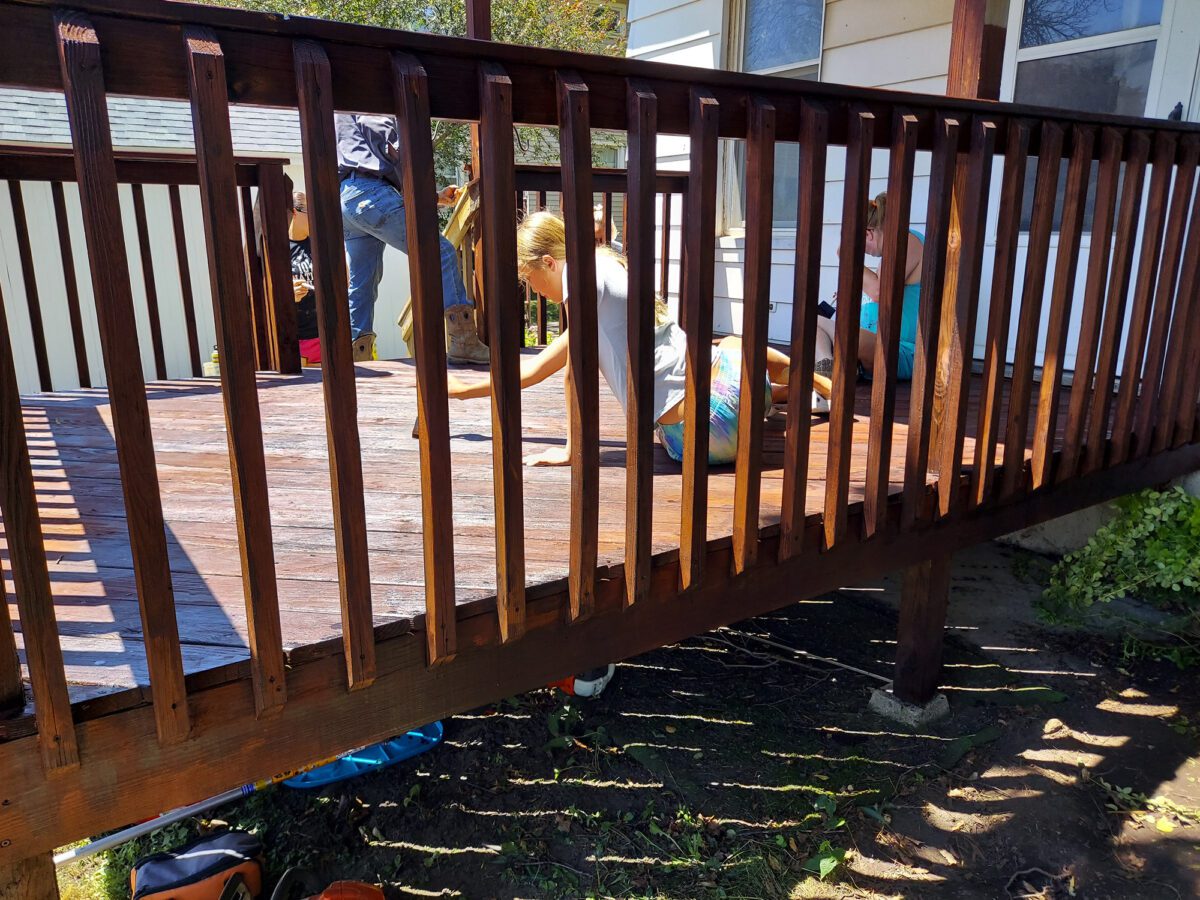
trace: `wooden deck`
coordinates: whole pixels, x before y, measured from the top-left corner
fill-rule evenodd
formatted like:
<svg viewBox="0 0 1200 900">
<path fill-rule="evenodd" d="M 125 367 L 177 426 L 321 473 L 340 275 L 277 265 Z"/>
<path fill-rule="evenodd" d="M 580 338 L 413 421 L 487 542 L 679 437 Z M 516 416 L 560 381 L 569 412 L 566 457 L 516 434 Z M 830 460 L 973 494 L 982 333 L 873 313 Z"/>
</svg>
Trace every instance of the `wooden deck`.
<svg viewBox="0 0 1200 900">
<path fill-rule="evenodd" d="M 31 396 L 23 402 L 52 586 L 73 701 L 149 683 L 106 391 L 87 390 Z M 185 670 L 188 674 L 249 658 L 247 631 L 221 394 L 215 381 L 152 383 L 148 394 Z M 284 644 L 288 650 L 336 638 L 341 631 L 327 451 L 319 372 L 310 370 L 299 376 L 261 375 L 259 381 Z M 416 405 L 414 369 L 408 360 L 359 365 L 357 378 L 374 620 L 403 631 L 425 609 L 417 441 L 410 436 Z M 496 572 L 490 423 L 487 400 L 451 404 L 456 597 L 458 604 L 494 597 Z M 565 467 L 524 469 L 527 584 L 557 582 L 568 576 L 570 470 Z M 625 427 L 621 409 L 608 391 L 601 391 L 600 565 L 621 564 L 624 557 L 625 489 Z M 563 442 L 564 401 L 557 377 L 522 393 L 525 453 Z M 655 445 L 654 553 L 676 551 L 679 542 L 681 467 Z M 783 422 L 767 423 L 760 525 L 777 524 L 781 502 Z M 709 484 L 709 539 L 731 534 L 734 484 L 733 466 L 714 468 Z M 820 513 L 824 497 L 827 416 L 814 419 L 807 512 Z M 859 385 L 850 502 L 862 500 L 867 444 L 869 385 Z M 893 493 L 902 479 L 908 392 L 899 391 L 892 469 Z M 10 605 L 22 650 L 18 610 Z"/>
</svg>

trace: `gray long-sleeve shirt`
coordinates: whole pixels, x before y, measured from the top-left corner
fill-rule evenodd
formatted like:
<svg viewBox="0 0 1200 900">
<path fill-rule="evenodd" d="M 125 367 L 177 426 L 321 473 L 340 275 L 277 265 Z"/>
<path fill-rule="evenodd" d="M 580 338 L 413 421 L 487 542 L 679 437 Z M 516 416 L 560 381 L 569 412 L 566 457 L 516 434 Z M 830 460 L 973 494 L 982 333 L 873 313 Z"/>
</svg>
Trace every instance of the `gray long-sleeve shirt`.
<svg viewBox="0 0 1200 900">
<path fill-rule="evenodd" d="M 401 181 L 398 167 L 399 157 L 398 134 L 395 119 L 390 116 L 340 114 L 335 115 L 339 177 L 344 177 L 355 170 L 382 178 L 399 188 Z"/>
</svg>

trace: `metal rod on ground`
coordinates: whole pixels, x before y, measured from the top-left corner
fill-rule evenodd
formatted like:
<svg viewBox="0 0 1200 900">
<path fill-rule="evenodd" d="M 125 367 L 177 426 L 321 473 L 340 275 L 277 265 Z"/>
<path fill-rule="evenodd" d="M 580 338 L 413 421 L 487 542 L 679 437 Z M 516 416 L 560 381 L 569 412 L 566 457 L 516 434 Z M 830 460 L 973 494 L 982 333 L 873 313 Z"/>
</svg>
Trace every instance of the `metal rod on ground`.
<svg viewBox="0 0 1200 900">
<path fill-rule="evenodd" d="M 281 773 L 222 793 L 190 805 L 166 812 L 154 818 L 127 828 L 86 844 L 55 855 L 53 860 L 57 867 L 112 848 L 165 826 L 221 805 L 250 795 L 271 785 L 335 761 L 348 754 L 339 754 L 297 769 Z"/>
</svg>

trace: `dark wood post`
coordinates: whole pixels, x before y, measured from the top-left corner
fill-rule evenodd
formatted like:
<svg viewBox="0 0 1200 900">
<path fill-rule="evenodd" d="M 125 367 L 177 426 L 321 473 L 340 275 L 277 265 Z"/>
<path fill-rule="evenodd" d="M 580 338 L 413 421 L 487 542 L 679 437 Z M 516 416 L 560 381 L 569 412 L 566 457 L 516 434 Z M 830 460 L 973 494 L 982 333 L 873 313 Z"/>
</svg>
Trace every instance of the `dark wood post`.
<svg viewBox="0 0 1200 900">
<path fill-rule="evenodd" d="M 24 710 L 25 702 L 20 666 L 7 601 L 0 603 L 0 719 L 20 714 Z"/>
<path fill-rule="evenodd" d="M 15 863 L 0 865 L 0 900 L 56 900 L 59 896 L 53 859 L 50 855 L 44 854 L 19 861 Z"/>
<path fill-rule="evenodd" d="M 941 555 L 905 569 L 903 580 L 893 691 L 897 698 L 909 703 L 924 704 L 933 698 L 937 690 L 941 667 L 944 628 L 948 603 L 950 555 Z"/>
</svg>

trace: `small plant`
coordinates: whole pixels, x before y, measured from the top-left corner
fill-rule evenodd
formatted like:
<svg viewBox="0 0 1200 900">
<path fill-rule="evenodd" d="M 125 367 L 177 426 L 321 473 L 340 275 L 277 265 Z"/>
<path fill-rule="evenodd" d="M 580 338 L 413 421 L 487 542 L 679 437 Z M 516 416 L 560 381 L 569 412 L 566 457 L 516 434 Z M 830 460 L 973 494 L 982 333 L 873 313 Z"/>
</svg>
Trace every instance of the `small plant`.
<svg viewBox="0 0 1200 900">
<path fill-rule="evenodd" d="M 806 871 L 814 874 L 823 882 L 835 873 L 840 866 L 844 863 L 847 853 L 845 849 L 833 847 L 830 841 L 826 840 L 819 845 L 817 853 L 806 861 L 802 867 Z"/>
<path fill-rule="evenodd" d="M 1066 556 L 1052 569 L 1050 583 L 1039 603 L 1043 618 L 1050 623 L 1079 625 L 1098 613 L 1097 605 L 1124 598 L 1138 598 L 1172 614 L 1158 627 L 1129 622 L 1134 628 L 1122 638 L 1125 658 L 1169 659 L 1183 668 L 1200 657 L 1200 502 L 1178 487 L 1165 491 L 1148 490 L 1116 501 L 1117 517 L 1097 531 L 1084 548 Z"/>
</svg>

